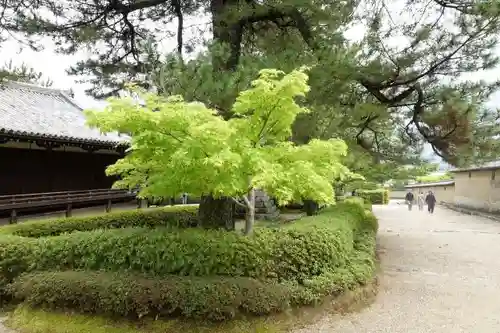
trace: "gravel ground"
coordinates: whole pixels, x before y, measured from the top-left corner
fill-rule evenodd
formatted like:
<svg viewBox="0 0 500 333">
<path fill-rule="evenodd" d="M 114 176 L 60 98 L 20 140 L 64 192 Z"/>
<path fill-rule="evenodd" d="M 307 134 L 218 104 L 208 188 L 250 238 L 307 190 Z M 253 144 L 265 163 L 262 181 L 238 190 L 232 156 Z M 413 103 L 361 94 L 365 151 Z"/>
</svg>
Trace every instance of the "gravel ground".
<svg viewBox="0 0 500 333">
<path fill-rule="evenodd" d="M 4 320 L 4 318 L 0 318 L 0 333 L 14 333 L 13 331 L 5 327 L 2 323 Z"/>
<path fill-rule="evenodd" d="M 405 206 L 394 204 L 383 207 L 374 207 L 374 211 L 380 220 L 379 244 L 382 269 L 379 294 L 374 304 L 359 313 L 352 313 L 345 316 L 325 316 L 311 326 L 295 331 L 294 333 L 324 333 L 328 332 L 345 333 L 374 333 L 378 332 L 401 333 L 461 332 L 474 333 L 500 333 L 500 223 L 478 217 L 462 214 L 438 207 L 433 215 L 415 210 L 408 212 Z"/>
</svg>

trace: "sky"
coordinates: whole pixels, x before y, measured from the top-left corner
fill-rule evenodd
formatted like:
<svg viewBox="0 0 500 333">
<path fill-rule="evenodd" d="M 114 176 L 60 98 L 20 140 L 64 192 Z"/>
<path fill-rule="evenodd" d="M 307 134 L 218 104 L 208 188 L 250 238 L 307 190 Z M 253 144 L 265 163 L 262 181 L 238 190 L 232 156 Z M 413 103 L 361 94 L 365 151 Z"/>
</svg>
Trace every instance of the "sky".
<svg viewBox="0 0 500 333">
<path fill-rule="evenodd" d="M 82 107 L 87 108 L 98 107 L 103 104 L 98 102 L 84 93 L 84 90 L 89 87 L 75 82 L 76 78 L 66 74 L 66 70 L 77 61 L 85 57 L 87 53 L 83 52 L 77 55 L 65 55 L 55 54 L 51 40 L 42 41 L 45 46 L 45 50 L 38 52 L 33 51 L 25 47 L 23 48 L 20 43 L 14 40 L 10 40 L 2 45 L 0 56 L 0 64 L 6 63 L 10 61 L 15 65 L 25 64 L 44 74 L 44 78 L 49 78 L 54 82 L 52 88 L 69 90 L 73 89 L 75 93 L 75 99 Z"/>
</svg>

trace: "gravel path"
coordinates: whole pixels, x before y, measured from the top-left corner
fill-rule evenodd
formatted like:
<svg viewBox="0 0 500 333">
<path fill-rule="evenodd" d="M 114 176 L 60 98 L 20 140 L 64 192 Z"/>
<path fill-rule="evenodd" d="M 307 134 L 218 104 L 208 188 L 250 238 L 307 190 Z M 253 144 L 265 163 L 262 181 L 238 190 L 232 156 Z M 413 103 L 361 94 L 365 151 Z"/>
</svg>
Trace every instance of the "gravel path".
<svg viewBox="0 0 500 333">
<path fill-rule="evenodd" d="M 438 207 L 433 215 L 415 210 L 409 213 L 404 206 L 394 204 L 383 207 L 373 207 L 380 221 L 379 245 L 381 254 L 382 275 L 380 281 L 380 290 L 375 303 L 363 311 L 342 316 L 325 316 L 311 326 L 296 331 L 293 333 L 365 333 L 387 332 L 392 333 L 432 333 L 437 332 L 500 333 L 500 223 L 483 218 L 465 215 Z"/>
<path fill-rule="evenodd" d="M 0 333 L 14 333 L 13 331 L 5 327 L 2 322 L 5 321 L 3 320 L 5 319 L 0 317 Z"/>
</svg>

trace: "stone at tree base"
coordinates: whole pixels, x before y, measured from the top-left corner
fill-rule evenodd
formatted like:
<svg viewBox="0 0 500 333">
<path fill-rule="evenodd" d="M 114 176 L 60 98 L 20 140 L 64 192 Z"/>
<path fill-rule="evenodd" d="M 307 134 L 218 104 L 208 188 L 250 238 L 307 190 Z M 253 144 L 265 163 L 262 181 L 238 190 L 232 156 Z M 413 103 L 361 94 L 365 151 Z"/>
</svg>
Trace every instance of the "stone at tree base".
<svg viewBox="0 0 500 333">
<path fill-rule="evenodd" d="M 255 220 L 274 220 L 279 219 L 280 213 L 276 205 L 274 200 L 267 195 L 264 191 L 260 190 L 255 190 Z M 237 218 L 245 218 L 245 211 L 243 207 L 238 206 L 236 209 Z"/>
<path fill-rule="evenodd" d="M 274 199 L 270 198 L 264 191 L 260 190 L 256 190 L 256 219 L 274 220 L 279 218 L 280 213 L 275 203 Z"/>
</svg>

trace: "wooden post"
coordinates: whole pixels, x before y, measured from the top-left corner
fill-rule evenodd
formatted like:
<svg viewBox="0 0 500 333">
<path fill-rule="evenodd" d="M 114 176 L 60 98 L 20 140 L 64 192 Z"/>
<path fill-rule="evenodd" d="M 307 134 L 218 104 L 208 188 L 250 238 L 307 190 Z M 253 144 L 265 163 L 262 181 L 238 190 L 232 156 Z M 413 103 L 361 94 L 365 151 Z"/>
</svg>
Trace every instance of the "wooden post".
<svg viewBox="0 0 500 333">
<path fill-rule="evenodd" d="M 111 210 L 112 202 L 110 198 L 107 202 L 105 210 L 106 210 L 106 213 L 109 213 Z"/>
<path fill-rule="evenodd" d="M 140 209 L 142 205 L 142 199 L 138 198 L 136 199 L 137 203 L 137 209 Z"/>
<path fill-rule="evenodd" d="M 175 205 L 175 199 L 176 198 L 172 197 L 170 199 L 170 205 L 173 206 Z"/>
<path fill-rule="evenodd" d="M 9 222 L 11 224 L 17 223 L 17 213 L 15 209 L 14 208 L 11 212 L 11 214 Z"/>
<path fill-rule="evenodd" d="M 67 203 L 66 213 L 65 211 L 65 216 L 68 218 L 72 216 L 72 205 L 70 202 L 68 205 Z"/>
</svg>

